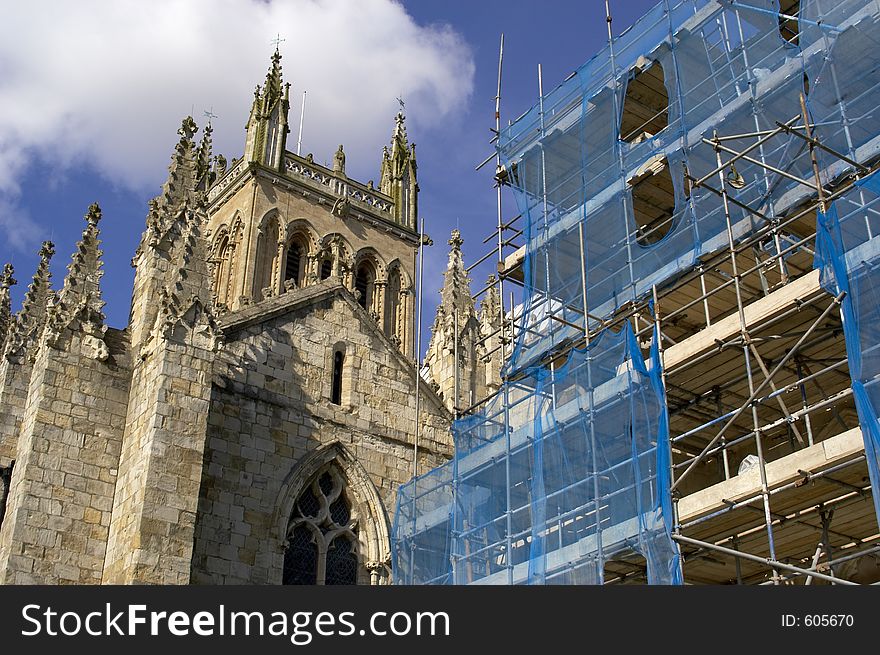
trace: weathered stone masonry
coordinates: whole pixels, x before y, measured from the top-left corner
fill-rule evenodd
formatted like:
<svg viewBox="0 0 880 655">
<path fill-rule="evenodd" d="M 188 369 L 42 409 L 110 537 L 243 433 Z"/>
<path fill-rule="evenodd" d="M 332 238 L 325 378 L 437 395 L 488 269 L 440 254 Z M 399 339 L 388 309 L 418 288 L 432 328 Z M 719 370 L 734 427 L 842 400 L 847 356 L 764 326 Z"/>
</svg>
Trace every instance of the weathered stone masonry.
<svg viewBox="0 0 880 655">
<path fill-rule="evenodd" d="M 455 244 L 442 313 L 445 318 L 455 303 L 462 308 L 468 350 L 462 362 L 451 361 L 445 332 L 436 335 L 427 380 L 439 380 L 442 399 L 428 381 L 418 382 L 413 348 L 414 262 L 418 246 L 415 147 L 408 142 L 402 113 L 397 117 L 390 147 L 383 152 L 378 189 L 347 177 L 342 145 L 330 170 L 286 151 L 288 95 L 276 51 L 264 86 L 257 92 L 248 125 L 244 157 L 231 163 L 211 154 L 211 125 L 197 144 L 193 119 L 183 120 L 163 190 L 149 205 L 146 229 L 134 257 L 135 279 L 129 324 L 123 331 L 105 327 L 101 294 L 100 208 L 91 206 L 60 292 L 52 291 L 48 264 L 55 248 L 47 242 L 21 310 L 13 315 L 8 298 L 14 271 L 7 265 L 0 280 L 0 583 L 137 583 L 384 584 L 390 580 L 390 521 L 398 485 L 412 477 L 417 434 L 420 472 L 451 457 L 449 384 L 458 365 L 470 394 L 492 387 L 492 363 L 483 364 L 478 335 L 491 321 L 491 310 L 477 321 Z"/>
</svg>

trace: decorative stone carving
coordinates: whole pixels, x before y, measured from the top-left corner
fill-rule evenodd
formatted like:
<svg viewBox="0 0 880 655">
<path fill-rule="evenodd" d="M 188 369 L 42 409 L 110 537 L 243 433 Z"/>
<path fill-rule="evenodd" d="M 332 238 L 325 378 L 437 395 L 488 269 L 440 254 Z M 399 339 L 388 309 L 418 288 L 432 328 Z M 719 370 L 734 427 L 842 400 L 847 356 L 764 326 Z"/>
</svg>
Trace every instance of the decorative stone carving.
<svg viewBox="0 0 880 655">
<path fill-rule="evenodd" d="M 349 215 L 351 207 L 350 201 L 344 197 L 339 197 L 334 203 L 331 212 L 334 215 L 341 218 L 345 218 Z"/>
<path fill-rule="evenodd" d="M 343 146 L 341 143 L 334 155 L 333 169 L 334 173 L 345 176 L 345 161 L 346 157 L 343 150 Z"/>
</svg>

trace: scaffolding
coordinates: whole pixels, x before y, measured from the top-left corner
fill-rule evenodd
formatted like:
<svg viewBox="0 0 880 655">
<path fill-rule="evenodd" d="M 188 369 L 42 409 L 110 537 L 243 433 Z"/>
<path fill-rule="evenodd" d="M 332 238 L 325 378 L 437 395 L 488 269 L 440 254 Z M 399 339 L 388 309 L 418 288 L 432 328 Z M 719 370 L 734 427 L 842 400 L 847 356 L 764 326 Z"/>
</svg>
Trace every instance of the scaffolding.
<svg viewBox="0 0 880 655">
<path fill-rule="evenodd" d="M 499 393 L 470 407 L 454 424 L 455 455 L 451 462 L 400 487 L 393 531 L 394 581 L 407 584 L 546 584 L 659 583 L 845 584 L 880 580 L 879 496 L 880 407 L 880 172 L 880 48 L 880 2 L 862 0 L 683 0 L 665 0 L 619 37 L 610 37 L 606 47 L 505 129 L 499 126 L 500 70 L 496 114 L 498 218 L 488 258 L 499 261 L 499 284 L 522 286 L 522 303 L 502 302 L 503 383 Z M 514 219 L 502 220 L 501 189 L 511 188 L 519 211 Z"/>
</svg>

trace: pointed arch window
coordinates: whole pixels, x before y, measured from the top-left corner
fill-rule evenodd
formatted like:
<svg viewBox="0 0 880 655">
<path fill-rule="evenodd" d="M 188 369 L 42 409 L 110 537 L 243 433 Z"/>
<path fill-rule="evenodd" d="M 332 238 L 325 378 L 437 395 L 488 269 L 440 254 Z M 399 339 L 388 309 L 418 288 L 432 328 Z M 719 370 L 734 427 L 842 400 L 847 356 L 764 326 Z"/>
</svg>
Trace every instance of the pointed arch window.
<svg viewBox="0 0 880 655">
<path fill-rule="evenodd" d="M 271 296 L 275 286 L 275 264 L 279 254 L 279 226 L 277 220 L 273 215 L 268 221 L 259 238 L 257 261 L 257 273 L 254 286 L 254 295 L 258 300 Z M 267 294 L 263 292 L 269 290 Z"/>
<path fill-rule="evenodd" d="M 388 274 L 388 283 L 386 287 L 386 297 L 384 305 L 384 329 L 386 336 L 391 337 L 396 336 L 401 337 L 398 333 L 398 328 L 400 308 L 401 278 L 399 269 L 395 268 Z"/>
<path fill-rule="evenodd" d="M 232 248 L 229 235 L 224 233 L 220 238 L 215 249 L 215 265 L 214 296 L 217 303 L 227 303 L 228 290 L 231 271 L 231 264 Z"/>
<path fill-rule="evenodd" d="M 333 364 L 331 386 L 331 402 L 337 405 L 341 405 L 342 401 L 342 394 L 343 374 L 345 355 L 344 349 L 338 347 L 333 354 Z"/>
<path fill-rule="evenodd" d="M 355 280 L 355 290 L 359 292 L 357 295 L 359 304 L 369 312 L 373 307 L 373 299 L 376 276 L 375 269 L 370 262 L 365 261 L 360 263 L 356 271 Z"/>
<path fill-rule="evenodd" d="M 331 463 L 306 486 L 294 505 L 287 532 L 287 545 L 284 557 L 283 584 L 298 585 L 357 585 L 359 572 L 358 517 L 350 502 L 341 473 L 336 465 Z"/>
<path fill-rule="evenodd" d="M 332 271 L 333 263 L 331 258 L 327 257 L 322 260 L 320 266 L 320 279 L 323 280 L 328 279 L 332 275 Z"/>
<path fill-rule="evenodd" d="M 293 281 L 297 287 L 303 287 L 305 282 L 307 270 L 306 259 L 308 251 L 303 238 L 301 236 L 292 238 L 288 246 L 285 262 L 284 279 Z"/>
</svg>

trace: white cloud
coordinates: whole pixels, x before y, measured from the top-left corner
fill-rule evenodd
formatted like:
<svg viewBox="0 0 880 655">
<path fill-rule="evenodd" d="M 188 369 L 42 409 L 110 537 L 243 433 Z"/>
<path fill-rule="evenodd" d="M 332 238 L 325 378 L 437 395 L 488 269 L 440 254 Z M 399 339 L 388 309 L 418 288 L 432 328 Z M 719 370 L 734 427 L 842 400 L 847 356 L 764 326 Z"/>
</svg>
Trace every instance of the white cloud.
<svg viewBox="0 0 880 655">
<path fill-rule="evenodd" d="M 11 250 L 20 251 L 32 250 L 35 244 L 46 238 L 47 232 L 42 226 L 35 222 L 28 211 L 17 203 L 8 200 L 0 196 L 0 234 L 4 234 L 4 242 Z"/>
<path fill-rule="evenodd" d="M 36 156 L 62 169 L 87 162 L 110 181 L 137 190 L 153 190 L 162 181 L 181 118 L 192 110 L 201 125 L 203 109 L 214 109 L 214 149 L 231 159 L 240 155 L 254 86 L 264 80 L 275 34 L 281 33 L 284 77 L 292 84 L 288 149 L 295 149 L 302 90 L 307 91 L 303 152 L 313 152 L 317 161 L 330 161 L 338 143 L 345 143 L 349 173 L 362 178 L 377 178 L 381 146 L 389 139 L 399 94 L 405 96 L 410 137 L 437 124 L 464 103 L 471 91 L 474 67 L 469 47 L 449 26 L 418 26 L 402 5 L 391 0 L 276 0 L 270 3 L 251 0 L 52 1 L 32 0 L 5 5 L 0 26 L 0 197 L 14 198 L 28 163 Z"/>
</svg>

